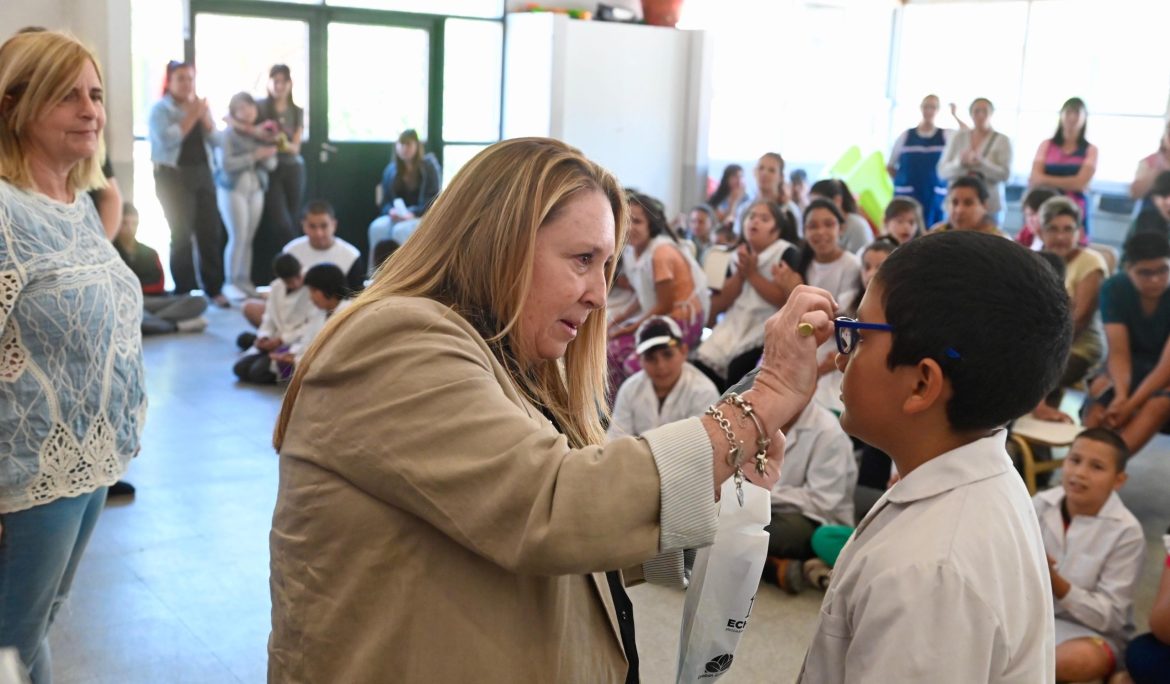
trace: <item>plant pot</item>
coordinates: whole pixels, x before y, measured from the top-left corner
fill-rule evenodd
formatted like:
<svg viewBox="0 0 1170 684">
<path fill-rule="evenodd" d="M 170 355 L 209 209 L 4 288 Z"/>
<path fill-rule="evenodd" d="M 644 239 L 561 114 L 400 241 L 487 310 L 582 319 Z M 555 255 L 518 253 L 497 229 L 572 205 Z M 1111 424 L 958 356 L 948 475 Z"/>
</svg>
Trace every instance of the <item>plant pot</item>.
<svg viewBox="0 0 1170 684">
<path fill-rule="evenodd" d="M 649 25 L 668 27 L 675 27 L 680 17 L 684 0 L 642 0 L 643 15 L 645 23 Z"/>
</svg>

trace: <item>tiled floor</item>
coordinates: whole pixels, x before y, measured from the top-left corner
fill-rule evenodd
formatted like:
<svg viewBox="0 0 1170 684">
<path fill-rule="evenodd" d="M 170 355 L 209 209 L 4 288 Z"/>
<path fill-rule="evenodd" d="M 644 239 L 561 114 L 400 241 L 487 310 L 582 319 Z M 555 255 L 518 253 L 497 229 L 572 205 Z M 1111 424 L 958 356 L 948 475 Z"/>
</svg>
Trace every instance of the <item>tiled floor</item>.
<svg viewBox="0 0 1170 684">
<path fill-rule="evenodd" d="M 111 504 L 101 519 L 78 575 L 70 601 L 60 615 L 51 637 L 58 684 L 256 683 L 265 681 L 269 613 L 267 536 L 276 490 L 276 458 L 268 442 L 281 397 L 277 390 L 237 386 L 230 371 L 236 334 L 245 328 L 237 311 L 209 311 L 212 325 L 204 334 L 147 339 L 146 345 L 150 406 L 142 451 L 127 476 L 139 489 L 133 501 Z M 768 586 L 762 588 L 732 670 L 721 680 L 729 683 L 791 681 L 798 671 L 816 619 L 821 595 L 811 592 L 791 598 Z M 1138 623 L 1143 630 L 1161 559 L 1160 535 L 1170 523 L 1170 440 L 1162 436 L 1131 465 L 1131 480 L 1122 496 L 1146 526 L 1151 550 L 1138 599 Z M 651 683 L 673 681 L 683 594 L 643 585 L 632 590 L 644 680 Z"/>
</svg>

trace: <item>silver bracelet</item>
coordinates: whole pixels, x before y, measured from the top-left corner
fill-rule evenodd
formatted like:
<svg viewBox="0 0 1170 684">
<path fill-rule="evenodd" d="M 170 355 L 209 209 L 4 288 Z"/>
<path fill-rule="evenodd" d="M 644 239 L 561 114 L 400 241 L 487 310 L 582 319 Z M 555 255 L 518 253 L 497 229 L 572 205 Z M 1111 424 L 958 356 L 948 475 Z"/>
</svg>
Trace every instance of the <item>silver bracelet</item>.
<svg viewBox="0 0 1170 684">
<path fill-rule="evenodd" d="M 772 441 L 765 430 L 761 420 L 755 412 L 752 404 L 737 393 L 731 391 L 724 400 L 740 409 L 754 424 L 757 430 L 757 450 L 754 457 L 757 474 L 765 477 L 767 466 L 767 453 Z"/>
<path fill-rule="evenodd" d="M 705 411 L 706 415 L 711 416 L 722 430 L 728 441 L 729 449 L 727 459 L 728 465 L 734 468 L 734 479 L 738 503 L 742 507 L 744 503 L 743 483 L 744 478 L 741 466 L 743 461 L 742 455 L 742 442 L 737 440 L 730 422 L 717 405 L 712 405 Z"/>
</svg>

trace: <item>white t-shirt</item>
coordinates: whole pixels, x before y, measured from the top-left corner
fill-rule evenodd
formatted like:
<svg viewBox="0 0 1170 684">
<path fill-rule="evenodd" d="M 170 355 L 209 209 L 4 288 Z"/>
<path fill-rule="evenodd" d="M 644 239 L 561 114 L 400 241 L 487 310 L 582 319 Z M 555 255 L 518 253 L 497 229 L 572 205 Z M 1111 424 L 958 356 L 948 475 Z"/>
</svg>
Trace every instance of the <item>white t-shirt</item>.
<svg viewBox="0 0 1170 684">
<path fill-rule="evenodd" d="M 307 236 L 301 236 L 291 241 L 285 246 L 283 251 L 296 257 L 301 264 L 303 272 L 316 265 L 329 263 L 338 266 L 344 274 L 348 274 L 354 263 L 360 256 L 359 250 L 351 244 L 340 238 L 335 238 L 333 243 L 328 249 L 320 250 L 313 248 L 310 244 Z"/>
<path fill-rule="evenodd" d="M 842 311 L 850 311 L 860 290 L 861 265 L 860 259 L 854 254 L 847 251 L 833 262 L 823 263 L 814 260 L 809 266 L 807 272 L 807 284 L 827 290 L 833 295 Z M 839 397 L 843 375 L 839 370 L 834 370 L 820 377 L 813 400 L 838 414 L 844 409 Z M 818 350 L 818 364 L 837 351 L 835 339 L 831 336 Z"/>
</svg>

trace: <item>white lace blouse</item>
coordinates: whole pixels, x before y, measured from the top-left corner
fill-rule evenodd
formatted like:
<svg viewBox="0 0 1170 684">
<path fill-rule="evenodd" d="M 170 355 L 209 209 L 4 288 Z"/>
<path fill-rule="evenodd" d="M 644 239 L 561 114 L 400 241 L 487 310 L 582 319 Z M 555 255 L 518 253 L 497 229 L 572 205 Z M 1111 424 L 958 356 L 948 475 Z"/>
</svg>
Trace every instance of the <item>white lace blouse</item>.
<svg viewBox="0 0 1170 684">
<path fill-rule="evenodd" d="M 138 281 L 105 236 L 92 200 L 81 192 L 71 204 L 60 203 L 38 193 L 25 191 L 0 180 L 0 513 L 16 512 L 63 498 L 81 495 L 116 481 L 138 449 L 146 405 L 141 338 L 142 297 Z"/>
</svg>

